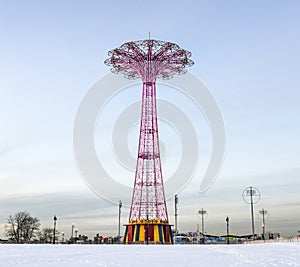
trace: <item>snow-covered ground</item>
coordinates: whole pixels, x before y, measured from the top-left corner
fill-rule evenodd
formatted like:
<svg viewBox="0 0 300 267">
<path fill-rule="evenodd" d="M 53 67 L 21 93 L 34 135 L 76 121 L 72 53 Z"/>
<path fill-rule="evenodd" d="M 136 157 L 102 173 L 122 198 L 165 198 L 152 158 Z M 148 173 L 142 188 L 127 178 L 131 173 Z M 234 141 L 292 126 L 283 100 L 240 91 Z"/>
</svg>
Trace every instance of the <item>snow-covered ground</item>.
<svg viewBox="0 0 300 267">
<path fill-rule="evenodd" d="M 44 267 L 51 266 L 124 266 L 150 267 L 163 266 L 248 266 L 300 266 L 300 242 L 289 243 L 252 244 L 246 245 L 148 245 L 60 245 L 0 245 L 0 266 L 40 266 Z"/>
</svg>

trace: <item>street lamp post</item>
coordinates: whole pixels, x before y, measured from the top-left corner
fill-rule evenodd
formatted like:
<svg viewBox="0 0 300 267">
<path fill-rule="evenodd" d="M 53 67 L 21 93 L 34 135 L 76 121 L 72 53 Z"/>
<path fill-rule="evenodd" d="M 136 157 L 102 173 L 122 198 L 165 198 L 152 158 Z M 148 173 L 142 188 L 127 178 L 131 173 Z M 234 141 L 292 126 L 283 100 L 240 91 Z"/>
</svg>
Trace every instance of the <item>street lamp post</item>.
<svg viewBox="0 0 300 267">
<path fill-rule="evenodd" d="M 258 212 L 261 214 L 262 214 L 262 218 L 263 222 L 262 224 L 263 236 L 263 240 L 265 240 L 265 230 L 266 226 L 265 221 L 265 215 L 267 214 L 267 210 L 263 209 Z"/>
<path fill-rule="evenodd" d="M 176 227 L 178 227 L 177 223 L 178 213 L 178 196 L 176 193 L 175 198 L 175 204 L 174 202 L 175 206 L 175 233 L 177 236 L 178 232 L 178 228 Z"/>
<path fill-rule="evenodd" d="M 71 243 L 74 243 L 74 228 L 75 226 L 72 222 L 71 229 Z"/>
<path fill-rule="evenodd" d="M 74 244 L 77 244 L 77 240 L 79 239 L 78 236 L 78 230 L 77 227 L 74 231 L 75 233 Z"/>
<path fill-rule="evenodd" d="M 53 235 L 53 244 L 55 244 L 55 240 L 56 228 L 56 224 L 57 218 L 55 215 L 53 219 L 54 220 L 54 224 Z"/>
<path fill-rule="evenodd" d="M 226 219 L 227 231 L 227 244 L 229 244 L 229 219 L 228 215 Z"/>
<path fill-rule="evenodd" d="M 118 230 L 118 242 L 120 245 L 120 227 L 121 223 L 120 225 L 121 219 L 121 214 L 122 202 L 120 199 L 119 204 L 119 215 Z"/>
</svg>

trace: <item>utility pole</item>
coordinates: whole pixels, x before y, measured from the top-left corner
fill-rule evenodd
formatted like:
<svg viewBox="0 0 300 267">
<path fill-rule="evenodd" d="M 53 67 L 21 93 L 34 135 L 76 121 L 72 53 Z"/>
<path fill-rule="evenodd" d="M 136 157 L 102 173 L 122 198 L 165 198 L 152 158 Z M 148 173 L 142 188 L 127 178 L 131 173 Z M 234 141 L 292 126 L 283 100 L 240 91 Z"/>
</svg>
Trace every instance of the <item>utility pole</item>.
<svg viewBox="0 0 300 267">
<path fill-rule="evenodd" d="M 262 214 L 263 223 L 262 224 L 263 236 L 263 240 L 265 240 L 265 227 L 266 229 L 265 220 L 265 215 L 267 214 L 267 210 L 263 209 L 258 212 L 261 214 Z"/>
<path fill-rule="evenodd" d="M 118 224 L 118 242 L 120 245 L 120 228 L 121 214 L 122 202 L 123 201 L 119 200 L 119 213 L 118 211 L 119 216 L 118 219 L 119 217 Z"/>
<path fill-rule="evenodd" d="M 175 198 L 175 234 L 178 234 L 177 222 L 178 214 L 178 196 L 176 193 Z"/>
</svg>

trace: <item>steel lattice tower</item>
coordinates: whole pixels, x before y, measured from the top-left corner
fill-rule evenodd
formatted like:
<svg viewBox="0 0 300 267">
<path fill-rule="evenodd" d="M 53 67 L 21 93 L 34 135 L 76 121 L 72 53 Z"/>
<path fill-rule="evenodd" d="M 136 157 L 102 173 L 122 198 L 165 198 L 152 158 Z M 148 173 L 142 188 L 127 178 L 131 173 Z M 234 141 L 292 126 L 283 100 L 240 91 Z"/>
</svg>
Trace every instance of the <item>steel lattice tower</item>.
<svg viewBox="0 0 300 267">
<path fill-rule="evenodd" d="M 163 182 L 159 145 L 156 102 L 156 79 L 171 79 L 174 74 L 182 74 L 186 73 L 186 67 L 193 65 L 193 61 L 189 59 L 192 53 L 182 49 L 176 44 L 163 41 L 153 40 L 150 39 L 124 43 L 122 46 L 108 52 L 110 57 L 104 63 L 112 67 L 111 71 L 114 73 L 123 73 L 125 78 L 132 79 L 141 78 L 143 83 L 142 90 L 142 112 L 141 117 L 139 143 L 134 186 L 131 206 L 129 218 L 129 222 L 126 227 L 124 243 L 136 243 L 146 242 L 157 243 L 172 243 L 171 225 L 169 224 Z"/>
</svg>

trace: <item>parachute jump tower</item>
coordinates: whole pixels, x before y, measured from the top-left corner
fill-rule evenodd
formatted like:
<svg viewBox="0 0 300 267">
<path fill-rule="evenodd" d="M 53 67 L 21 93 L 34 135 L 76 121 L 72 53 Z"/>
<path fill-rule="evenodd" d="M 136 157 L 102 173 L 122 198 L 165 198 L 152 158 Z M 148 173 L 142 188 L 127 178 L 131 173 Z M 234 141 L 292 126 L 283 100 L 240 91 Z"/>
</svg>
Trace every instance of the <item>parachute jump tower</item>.
<svg viewBox="0 0 300 267">
<path fill-rule="evenodd" d="M 158 40 L 152 40 L 149 35 L 149 40 L 143 40 L 124 43 L 124 44 L 108 53 L 109 57 L 104 63 L 112 67 L 111 71 L 114 73 L 122 73 L 125 78 L 132 79 L 142 78 L 142 109 L 137 161 L 136 168 L 134 186 L 130 211 L 129 221 L 126 227 L 124 238 L 124 243 L 173 243 L 171 228 L 169 223 L 164 190 L 159 145 L 156 102 L 156 79 L 170 79 L 176 74 L 182 74 L 186 73 L 186 67 L 192 66 L 194 62 L 190 59 L 191 53 L 180 48 L 177 44 Z"/>
</svg>

